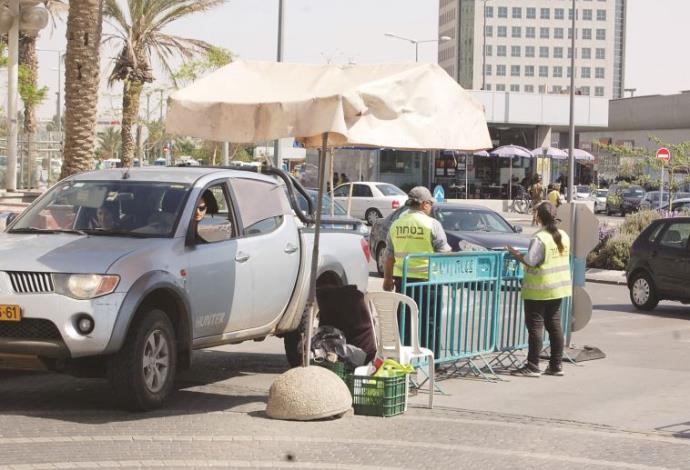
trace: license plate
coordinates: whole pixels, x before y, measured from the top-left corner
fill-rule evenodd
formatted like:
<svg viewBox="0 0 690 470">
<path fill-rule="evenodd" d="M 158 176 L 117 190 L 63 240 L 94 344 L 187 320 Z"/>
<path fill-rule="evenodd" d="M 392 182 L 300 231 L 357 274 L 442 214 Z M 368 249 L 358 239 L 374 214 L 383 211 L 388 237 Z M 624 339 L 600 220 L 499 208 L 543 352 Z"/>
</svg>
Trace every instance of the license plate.
<svg viewBox="0 0 690 470">
<path fill-rule="evenodd" d="M 0 305 L 0 321 L 12 321 L 17 322 L 21 321 L 21 310 L 20 306 L 16 305 Z"/>
</svg>

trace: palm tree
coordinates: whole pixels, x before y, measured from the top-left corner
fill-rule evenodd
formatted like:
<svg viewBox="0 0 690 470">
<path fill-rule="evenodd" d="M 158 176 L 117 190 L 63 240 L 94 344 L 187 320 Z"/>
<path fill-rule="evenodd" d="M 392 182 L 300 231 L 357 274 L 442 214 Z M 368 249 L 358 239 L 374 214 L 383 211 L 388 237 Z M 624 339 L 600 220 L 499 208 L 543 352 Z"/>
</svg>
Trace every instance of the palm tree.
<svg viewBox="0 0 690 470">
<path fill-rule="evenodd" d="M 103 9 L 103 0 L 70 0 L 70 5 L 67 26 L 67 47 L 65 61 L 65 130 L 64 159 L 61 178 L 90 168 L 94 151 L 94 131 L 96 123 L 99 80 L 100 76 L 100 55 Z"/>
<path fill-rule="evenodd" d="M 38 67 L 36 52 L 37 35 L 20 34 L 19 43 L 20 85 L 19 91 L 24 105 L 24 119 L 23 130 L 28 142 L 27 151 L 29 166 L 28 170 L 30 186 L 32 179 L 31 165 L 35 162 L 35 135 L 37 128 L 35 109 L 47 96 L 47 88 L 39 88 L 37 83 Z M 52 26 L 56 25 L 56 17 L 67 10 L 67 4 L 60 0 L 43 0 L 42 2 L 50 15 Z M 46 156 L 46 169 L 49 160 Z"/>
<path fill-rule="evenodd" d="M 98 133 L 98 148 L 101 153 L 103 159 L 107 159 L 116 158 L 121 148 L 121 136 L 118 128 L 113 127 L 109 127 L 103 131 Z"/>
<path fill-rule="evenodd" d="M 150 59 L 155 56 L 164 70 L 172 77 L 173 71 L 169 60 L 179 55 L 188 61 L 199 53 L 209 50 L 213 46 L 204 41 L 165 34 L 162 29 L 178 20 L 192 14 L 209 10 L 224 3 L 226 0 L 127 0 L 127 12 L 121 8 L 118 0 L 106 0 L 105 15 L 117 33 L 107 38 L 105 42 L 115 41 L 119 44 L 120 50 L 109 79 L 110 85 L 119 80 L 123 82 L 123 98 L 121 132 L 122 136 L 122 166 L 131 166 L 135 148 L 135 143 L 132 128 L 138 118 L 140 98 L 144 84 L 154 80 Z"/>
</svg>

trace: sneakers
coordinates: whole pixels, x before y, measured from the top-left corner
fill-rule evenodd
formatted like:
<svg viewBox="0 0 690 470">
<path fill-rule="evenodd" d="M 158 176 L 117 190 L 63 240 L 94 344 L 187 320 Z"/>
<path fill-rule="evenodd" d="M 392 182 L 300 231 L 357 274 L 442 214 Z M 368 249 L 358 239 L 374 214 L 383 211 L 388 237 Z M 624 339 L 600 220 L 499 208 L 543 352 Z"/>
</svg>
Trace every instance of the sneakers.
<svg viewBox="0 0 690 470">
<path fill-rule="evenodd" d="M 561 366 L 556 367 L 549 365 L 543 373 L 546 375 L 557 376 L 564 376 L 564 374 Z"/>
<path fill-rule="evenodd" d="M 511 375 L 516 376 L 530 377 L 537 378 L 541 376 L 541 372 L 537 367 L 536 369 L 529 365 L 524 366 L 511 372 Z"/>
</svg>

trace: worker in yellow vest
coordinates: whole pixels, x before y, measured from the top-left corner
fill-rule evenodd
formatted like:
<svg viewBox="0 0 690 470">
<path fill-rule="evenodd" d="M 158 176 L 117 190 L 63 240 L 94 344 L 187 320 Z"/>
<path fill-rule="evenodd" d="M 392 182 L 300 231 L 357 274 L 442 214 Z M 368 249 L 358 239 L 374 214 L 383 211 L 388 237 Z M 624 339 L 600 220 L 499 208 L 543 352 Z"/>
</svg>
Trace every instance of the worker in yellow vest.
<svg viewBox="0 0 690 470">
<path fill-rule="evenodd" d="M 525 269 L 522 287 L 522 295 L 524 302 L 525 322 L 529 335 L 529 342 L 527 364 L 512 372 L 514 376 L 539 377 L 542 373 L 539 367 L 539 357 L 543 348 L 543 331 L 545 327 L 549 334 L 551 352 L 549 365 L 543 374 L 558 376 L 563 376 L 562 361 L 564 341 L 560 310 L 562 299 L 572 295 L 572 288 L 570 258 L 570 239 L 564 231 L 557 228 L 556 208 L 550 202 L 543 202 L 537 207 L 536 214 L 537 220 L 542 228 L 531 241 L 527 254 L 524 255 L 510 245 L 506 247 L 514 257 L 525 265 Z"/>
<path fill-rule="evenodd" d="M 435 200 L 427 187 L 417 186 L 410 190 L 406 204 L 410 209 L 393 222 L 388 233 L 384 265 L 384 290 L 401 292 L 404 260 L 408 254 L 419 253 L 450 252 L 452 248 L 448 245 L 445 233 L 440 222 L 431 216 Z M 436 356 L 438 355 L 438 334 L 440 323 L 435 317 L 441 315 L 436 310 L 436 305 L 441 306 L 440 297 L 441 289 L 436 286 L 426 286 L 415 290 L 414 296 L 420 311 L 420 330 L 424 333 L 420 339 L 421 346 L 433 349 Z M 408 265 L 407 276 L 408 281 L 428 280 L 428 260 L 421 258 L 411 258 Z M 403 344 L 409 344 L 409 321 L 407 321 L 403 337 Z"/>
</svg>

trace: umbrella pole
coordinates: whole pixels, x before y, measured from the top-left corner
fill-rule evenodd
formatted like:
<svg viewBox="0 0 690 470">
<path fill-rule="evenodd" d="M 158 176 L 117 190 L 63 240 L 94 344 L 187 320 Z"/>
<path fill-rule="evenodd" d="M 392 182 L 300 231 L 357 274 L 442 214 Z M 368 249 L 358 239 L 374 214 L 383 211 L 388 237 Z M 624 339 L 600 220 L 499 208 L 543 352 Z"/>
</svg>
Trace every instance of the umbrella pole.
<svg viewBox="0 0 690 470">
<path fill-rule="evenodd" d="M 509 159 L 509 185 L 509 200 L 512 200 L 512 164 L 513 156 L 510 156 Z"/>
<path fill-rule="evenodd" d="M 315 225 L 310 278 L 309 294 L 307 303 L 308 313 L 308 317 L 307 330 L 305 338 L 305 348 L 303 356 L 303 366 L 307 367 L 309 363 L 309 358 L 311 346 L 316 305 L 315 299 L 316 293 L 316 279 L 318 272 L 320 230 L 321 226 L 322 204 L 319 203 L 323 200 L 325 175 L 326 157 L 328 134 L 324 133 L 322 139 L 322 148 L 319 155 L 318 196 L 316 207 Z"/>
</svg>

